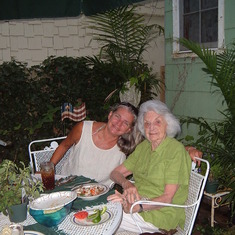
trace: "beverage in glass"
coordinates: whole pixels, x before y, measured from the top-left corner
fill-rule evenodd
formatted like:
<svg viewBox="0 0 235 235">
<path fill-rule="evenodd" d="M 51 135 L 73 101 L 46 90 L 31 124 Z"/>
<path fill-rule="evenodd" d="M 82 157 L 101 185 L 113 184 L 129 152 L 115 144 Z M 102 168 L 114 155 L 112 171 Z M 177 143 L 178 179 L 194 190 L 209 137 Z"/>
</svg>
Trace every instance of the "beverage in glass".
<svg viewBox="0 0 235 235">
<path fill-rule="evenodd" d="M 55 177 L 54 164 L 51 162 L 44 162 L 40 164 L 41 174 L 42 181 L 44 186 L 46 190 L 50 190 L 54 189 L 55 185 Z"/>
</svg>

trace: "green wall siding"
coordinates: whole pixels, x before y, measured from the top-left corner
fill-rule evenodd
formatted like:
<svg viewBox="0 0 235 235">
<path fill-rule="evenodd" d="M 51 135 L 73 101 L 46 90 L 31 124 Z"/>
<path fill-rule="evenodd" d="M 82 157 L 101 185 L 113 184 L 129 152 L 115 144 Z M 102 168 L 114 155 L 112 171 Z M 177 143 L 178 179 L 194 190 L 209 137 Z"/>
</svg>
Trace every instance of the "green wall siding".
<svg viewBox="0 0 235 235">
<path fill-rule="evenodd" d="M 211 79 L 207 74 L 202 71 L 203 63 L 197 58 L 177 58 L 172 54 L 173 48 L 173 27 L 172 0 L 166 0 L 165 3 L 165 71 L 166 93 L 166 102 L 168 106 L 173 112 L 173 113 L 179 117 L 201 117 L 205 118 L 209 121 L 215 121 L 223 118 L 219 111 L 225 110 L 226 106 L 223 102 L 223 97 L 219 91 L 215 92 L 215 87 L 210 84 Z M 231 43 L 235 38 L 235 16 L 234 12 L 235 6 L 235 1 L 231 0 L 225 0 L 225 44 Z M 192 125 L 188 128 L 184 126 L 182 136 L 189 135 L 195 136 L 197 132 L 197 127 Z"/>
</svg>

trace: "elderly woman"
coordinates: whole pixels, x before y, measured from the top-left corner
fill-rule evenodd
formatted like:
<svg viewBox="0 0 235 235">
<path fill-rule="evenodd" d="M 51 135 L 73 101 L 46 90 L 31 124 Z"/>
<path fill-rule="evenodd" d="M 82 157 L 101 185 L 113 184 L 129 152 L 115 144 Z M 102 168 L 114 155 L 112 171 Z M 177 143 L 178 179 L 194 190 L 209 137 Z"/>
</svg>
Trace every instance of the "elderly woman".
<svg viewBox="0 0 235 235">
<path fill-rule="evenodd" d="M 124 210 L 123 219 L 120 228 L 134 232 L 140 232 L 129 214 L 131 205 L 137 200 L 147 198 L 153 201 L 163 202 L 167 203 L 184 204 L 187 198 L 189 181 L 191 166 L 191 161 L 189 156 L 183 145 L 174 138 L 180 131 L 180 126 L 178 121 L 163 102 L 152 100 L 144 103 L 140 106 L 139 115 L 137 120 L 139 129 L 146 139 L 136 147 L 135 151 L 119 166 L 114 169 L 110 176 L 112 180 L 123 187 L 123 194 L 116 192 L 107 199 L 111 201 L 121 201 Z M 179 209 L 168 207 L 164 207 L 144 205 L 141 206 L 137 205 L 134 208 L 134 215 L 140 226 L 144 232 L 157 232 L 161 229 L 168 230 L 175 229 L 178 225 L 183 227 L 185 219 L 184 209 Z M 135 184 L 132 183 L 125 178 L 133 173 Z"/>
</svg>

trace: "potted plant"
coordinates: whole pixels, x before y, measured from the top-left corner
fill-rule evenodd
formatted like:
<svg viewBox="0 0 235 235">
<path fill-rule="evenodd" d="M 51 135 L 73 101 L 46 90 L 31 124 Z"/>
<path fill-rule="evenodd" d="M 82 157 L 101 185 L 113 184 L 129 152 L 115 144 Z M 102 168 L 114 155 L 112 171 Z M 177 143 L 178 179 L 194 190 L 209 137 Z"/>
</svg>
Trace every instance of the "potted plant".
<svg viewBox="0 0 235 235">
<path fill-rule="evenodd" d="M 26 167 L 24 163 L 20 161 L 20 166 L 17 166 L 17 164 L 10 160 L 4 159 L 0 165 L 0 196 L 1 200 L 0 207 L 0 211 L 5 215 L 9 215 L 10 221 L 15 222 L 20 222 L 26 219 L 27 213 L 27 204 L 29 200 L 39 197 L 41 191 L 43 191 L 43 185 L 41 181 L 33 179 L 31 175 L 31 171 L 30 167 Z M 16 214 L 14 210 L 15 208 L 17 212 L 22 214 Z M 24 210 L 23 212 L 19 209 L 21 208 Z"/>
</svg>

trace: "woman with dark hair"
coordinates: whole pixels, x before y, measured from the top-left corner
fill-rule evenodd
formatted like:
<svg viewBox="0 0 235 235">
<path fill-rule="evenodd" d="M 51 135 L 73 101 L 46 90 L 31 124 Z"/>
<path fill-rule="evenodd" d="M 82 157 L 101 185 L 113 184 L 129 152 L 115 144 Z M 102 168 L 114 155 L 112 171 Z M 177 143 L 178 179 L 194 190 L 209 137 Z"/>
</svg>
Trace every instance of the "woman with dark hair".
<svg viewBox="0 0 235 235">
<path fill-rule="evenodd" d="M 126 155 L 130 154 L 134 149 L 137 143 L 138 143 L 143 139 L 140 133 L 136 131 L 135 126 L 138 114 L 138 110 L 132 104 L 125 102 L 123 102 L 113 106 L 109 114 L 107 123 L 91 121 L 84 121 L 75 125 L 65 140 L 63 140 L 52 156 L 51 161 L 56 165 L 64 155 L 67 150 L 72 146 L 70 155 L 65 164 L 63 165 L 61 174 L 66 175 L 82 175 L 94 179 L 98 182 L 101 182 L 109 186 L 113 182 L 109 179 L 109 175 L 112 170 L 126 159 Z"/>
</svg>

